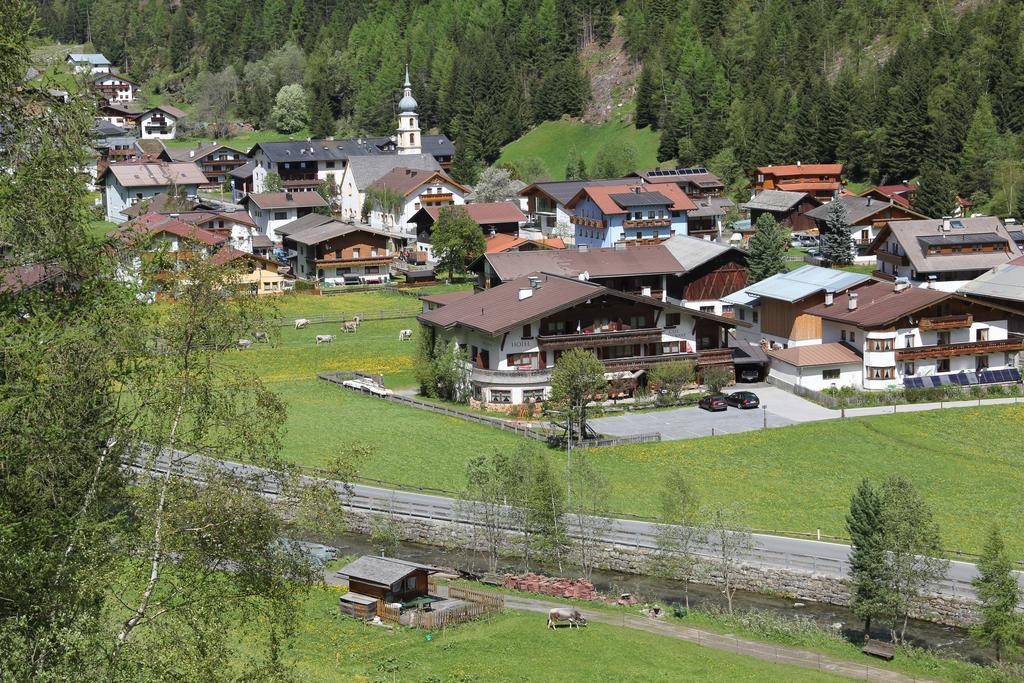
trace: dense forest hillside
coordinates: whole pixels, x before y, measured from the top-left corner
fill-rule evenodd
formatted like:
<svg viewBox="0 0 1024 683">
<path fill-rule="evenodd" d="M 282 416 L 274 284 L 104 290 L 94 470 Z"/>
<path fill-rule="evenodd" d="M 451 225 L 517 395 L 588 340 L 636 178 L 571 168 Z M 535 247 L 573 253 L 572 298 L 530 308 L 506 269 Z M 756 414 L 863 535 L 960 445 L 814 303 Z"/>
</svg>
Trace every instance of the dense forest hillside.
<svg viewBox="0 0 1024 683">
<path fill-rule="evenodd" d="M 635 124 L 660 132 L 659 158 L 685 164 L 706 163 L 733 181 L 756 165 L 772 162 L 841 160 L 851 178 L 878 182 L 920 178 L 919 208 L 936 216 L 952 209 L 956 194 L 973 199 L 976 207 L 1007 215 L 1019 212 L 1024 179 L 1019 136 L 1024 129 L 1024 21 L 1021 0 L 500 0 L 38 0 L 44 39 L 91 43 L 153 92 L 194 104 L 195 119 L 213 121 L 225 113 L 270 128 L 275 98 L 282 85 L 301 84 L 306 101 L 311 134 L 390 132 L 404 63 L 410 62 L 422 124 L 450 134 L 460 145 L 455 173 L 466 180 L 497 159 L 502 147 L 541 121 L 582 116 L 591 98 L 590 81 L 580 55 L 584 47 L 622 36 L 624 53 L 640 67 L 635 89 Z"/>
</svg>

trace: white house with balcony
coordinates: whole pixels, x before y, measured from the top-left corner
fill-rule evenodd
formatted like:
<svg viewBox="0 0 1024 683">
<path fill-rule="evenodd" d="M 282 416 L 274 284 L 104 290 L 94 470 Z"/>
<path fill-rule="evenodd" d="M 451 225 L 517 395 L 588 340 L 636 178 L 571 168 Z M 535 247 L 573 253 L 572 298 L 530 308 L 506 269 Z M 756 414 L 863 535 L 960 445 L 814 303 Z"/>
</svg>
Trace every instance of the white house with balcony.
<svg viewBox="0 0 1024 683">
<path fill-rule="evenodd" d="M 139 114 L 137 119 L 141 137 L 145 139 L 172 139 L 176 138 L 179 122 L 187 115 L 184 111 L 169 105 L 159 105 Z"/>
<path fill-rule="evenodd" d="M 387 229 L 415 234 L 415 227 L 410 224 L 414 215 L 422 209 L 429 207 L 440 208 L 465 204 L 464 198 L 469 189 L 453 180 L 441 171 L 398 167 L 381 177 L 366 189 L 373 205 L 369 215 L 369 224 L 376 229 Z M 396 204 L 383 207 L 381 199 L 390 196 Z"/>
<path fill-rule="evenodd" d="M 70 65 L 75 73 L 88 73 L 92 74 L 111 73 L 112 64 L 103 54 L 97 53 L 69 53 L 64 61 Z"/>
<path fill-rule="evenodd" d="M 515 404 L 542 402 L 550 393 L 551 371 L 564 351 L 576 348 L 590 350 L 604 363 L 610 384 L 606 395 L 621 398 L 629 397 L 644 380 L 646 370 L 660 363 L 684 360 L 694 361 L 698 370 L 715 364 L 733 368 L 728 329 L 737 324 L 734 320 L 646 297 L 615 290 L 578 278 L 571 278 L 536 272 L 471 295 L 442 295 L 422 297 L 426 310 L 418 318 L 430 334 L 449 343 L 453 340 L 465 351 L 470 363 L 469 388 L 475 401 L 488 408 L 502 409 Z"/>
<path fill-rule="evenodd" d="M 639 179 L 629 184 L 602 186 L 584 186 L 565 206 L 573 212 L 569 220 L 574 226 L 575 245 L 592 248 L 609 247 L 624 241 L 658 240 L 678 235 L 684 236 L 688 233 L 687 212 L 698 208 L 693 202 L 676 184 L 645 185 Z"/>
<path fill-rule="evenodd" d="M 808 349 L 812 354 L 828 347 L 831 363 L 811 363 L 809 358 L 787 359 L 784 352 L 771 351 L 773 375 L 786 382 L 792 366 L 799 369 L 800 385 L 817 390 L 846 386 L 875 390 L 903 387 L 920 388 L 957 384 L 965 386 L 1019 381 L 1020 352 L 1024 349 L 1024 335 L 1011 332 L 1015 311 L 997 304 L 925 287 L 912 287 L 903 280 L 896 282 L 880 282 L 828 298 L 806 311 L 822 320 L 822 344 Z M 776 359 L 786 363 L 791 360 L 804 360 L 776 369 Z"/>
<path fill-rule="evenodd" d="M 265 192 L 247 194 L 248 214 L 257 227 L 260 233 L 268 237 L 272 243 L 280 242 L 281 238 L 277 231 L 284 226 L 328 206 L 326 201 L 317 192 Z"/>
</svg>

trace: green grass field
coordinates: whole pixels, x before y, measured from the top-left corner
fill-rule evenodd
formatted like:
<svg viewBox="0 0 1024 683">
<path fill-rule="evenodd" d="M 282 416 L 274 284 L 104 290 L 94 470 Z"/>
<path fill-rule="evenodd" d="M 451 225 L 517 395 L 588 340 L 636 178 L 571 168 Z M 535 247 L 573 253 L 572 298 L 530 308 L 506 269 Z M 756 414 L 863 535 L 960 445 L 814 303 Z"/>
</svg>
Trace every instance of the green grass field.
<svg viewBox="0 0 1024 683">
<path fill-rule="evenodd" d="M 669 681 L 692 680 L 718 682 L 781 680 L 790 681 L 838 680 L 826 674 L 709 649 L 677 639 L 595 622 L 584 629 L 546 629 L 543 615 L 507 611 L 488 620 L 470 623 L 435 633 L 429 642 L 421 630 L 399 629 L 391 632 L 337 615 L 336 591 L 326 589 L 313 592 L 291 654 L 297 679 L 310 682 L 347 680 L 488 682 L 497 681 Z"/>
<path fill-rule="evenodd" d="M 185 147 L 194 146 L 198 143 L 215 140 L 237 150 L 246 152 L 255 144 L 259 142 L 265 142 L 295 140 L 304 140 L 310 135 L 306 129 L 290 134 L 284 134 L 269 130 L 256 130 L 229 137 L 217 138 L 206 136 L 177 138 L 163 141 L 167 147 Z"/>
<path fill-rule="evenodd" d="M 1020 494 L 1024 455 L 1019 446 L 1024 427 L 1024 406 L 994 406 L 830 421 L 727 436 L 593 450 L 590 456 L 611 482 L 611 507 L 614 512 L 653 515 L 665 469 L 676 465 L 687 471 L 705 504 L 743 503 L 753 527 L 767 530 L 844 535 L 844 517 L 851 493 L 861 478 L 903 474 L 915 482 L 936 513 L 947 549 L 978 552 L 989 524 L 995 521 L 1007 532 L 1007 544 L 1016 557 L 1024 558 L 1024 535 L 1011 532 L 1024 511 L 1024 498 Z M 387 386 L 404 389 L 414 385 L 413 368 L 416 341 L 398 342 L 398 330 L 408 328 L 419 334 L 414 317 L 420 306 L 417 298 L 398 294 L 355 293 L 326 297 L 291 295 L 280 301 L 279 314 L 286 319 L 316 315 L 346 316 L 377 311 L 408 313 L 409 318 L 365 322 L 356 334 L 342 334 L 337 323 L 314 324 L 303 330 L 277 328 L 273 343 L 234 353 L 229 361 L 257 369 L 288 404 L 284 455 L 294 462 L 314 466 L 324 464 L 333 454 L 356 442 L 368 446 L 371 454 L 360 470 L 364 477 L 457 491 L 462 485 L 465 464 L 472 456 L 498 449 L 513 449 L 523 441 L 512 434 L 364 396 L 315 379 L 317 371 L 356 370 L 385 374 Z M 316 334 L 338 334 L 335 343 L 315 346 Z M 551 450 L 550 457 L 560 466 L 565 454 Z"/>
<path fill-rule="evenodd" d="M 570 150 L 574 145 L 588 166 L 591 167 L 599 150 L 609 143 L 621 143 L 630 145 L 635 149 L 638 169 L 655 168 L 658 164 L 656 156 L 659 140 L 658 133 L 647 128 L 638 130 L 631 124 L 627 125 L 618 120 L 613 119 L 599 126 L 568 120 L 550 121 L 544 122 L 504 148 L 497 163 L 512 162 L 526 158 L 537 157 L 542 161 L 551 180 L 564 180 L 566 161 Z"/>
</svg>

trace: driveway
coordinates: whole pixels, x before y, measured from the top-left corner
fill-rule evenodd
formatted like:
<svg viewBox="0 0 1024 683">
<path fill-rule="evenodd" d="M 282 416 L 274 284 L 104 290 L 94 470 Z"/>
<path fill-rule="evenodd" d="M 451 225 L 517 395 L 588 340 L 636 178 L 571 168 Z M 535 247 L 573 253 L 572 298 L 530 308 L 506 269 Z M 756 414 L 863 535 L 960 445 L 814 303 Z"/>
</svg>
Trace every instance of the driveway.
<svg viewBox="0 0 1024 683">
<path fill-rule="evenodd" d="M 765 384 L 740 385 L 728 391 L 750 390 L 756 393 L 765 409 L 740 409 L 730 406 L 727 411 L 713 413 L 694 407 L 647 411 L 600 418 L 590 420 L 590 425 L 600 433 L 617 436 L 659 432 L 664 440 L 675 440 L 749 431 L 763 428 L 766 417 L 768 427 L 779 427 L 804 422 L 838 418 L 839 413 L 775 387 Z"/>
</svg>

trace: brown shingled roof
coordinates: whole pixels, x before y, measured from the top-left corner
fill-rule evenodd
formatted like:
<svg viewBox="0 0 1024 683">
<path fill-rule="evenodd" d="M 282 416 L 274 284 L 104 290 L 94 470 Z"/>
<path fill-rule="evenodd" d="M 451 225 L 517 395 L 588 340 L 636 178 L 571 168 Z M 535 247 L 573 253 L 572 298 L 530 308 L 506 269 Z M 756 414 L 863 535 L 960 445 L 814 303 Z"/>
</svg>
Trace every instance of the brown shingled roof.
<svg viewBox="0 0 1024 683">
<path fill-rule="evenodd" d="M 400 192 L 403 196 L 407 196 L 424 184 L 435 178 L 459 188 L 465 193 L 468 189 L 456 182 L 441 171 L 416 169 L 412 168 L 397 167 L 382 176 L 369 186 L 369 188 L 380 189 L 385 187 Z"/>
<path fill-rule="evenodd" d="M 661 245 L 631 247 L 626 249 L 605 248 L 580 251 L 575 249 L 555 250 L 543 250 L 486 254 L 482 258 L 487 260 L 498 277 L 505 282 L 538 271 L 573 277 L 587 271 L 593 278 L 671 273 L 680 273 L 685 270 L 669 250 Z"/>
<path fill-rule="evenodd" d="M 491 203 L 471 203 L 458 206 L 465 211 L 469 217 L 478 224 L 509 223 L 517 223 L 524 222 L 528 219 L 516 202 L 495 202 Z M 441 209 L 446 207 L 431 206 L 422 209 L 436 221 L 440 214 Z"/>
<path fill-rule="evenodd" d="M 833 342 L 822 344 L 797 346 L 785 349 L 767 351 L 768 356 L 794 366 L 801 367 L 843 364 L 861 363 L 862 357 L 842 343 Z"/>
<path fill-rule="evenodd" d="M 260 209 L 290 208 L 294 207 L 301 208 L 314 208 L 327 206 L 327 201 L 317 192 L 265 192 L 263 193 L 250 193 L 246 196 Z"/>
<path fill-rule="evenodd" d="M 849 293 L 836 296 L 831 306 L 820 304 L 805 310 L 807 314 L 818 316 L 822 318 L 851 324 L 863 328 L 882 326 L 954 296 L 954 294 L 928 288 L 910 287 L 897 292 L 891 282 L 881 282 L 856 289 L 857 299 L 857 309 L 849 310 Z"/>
</svg>

